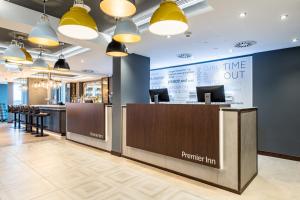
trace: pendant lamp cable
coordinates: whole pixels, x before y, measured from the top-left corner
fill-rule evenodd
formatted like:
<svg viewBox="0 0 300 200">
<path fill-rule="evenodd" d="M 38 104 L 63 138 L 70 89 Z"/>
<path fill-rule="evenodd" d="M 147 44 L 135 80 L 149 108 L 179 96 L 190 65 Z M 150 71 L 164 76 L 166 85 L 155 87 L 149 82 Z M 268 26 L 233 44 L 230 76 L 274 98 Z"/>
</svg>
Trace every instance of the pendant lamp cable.
<svg viewBox="0 0 300 200">
<path fill-rule="evenodd" d="M 37 57 L 42 58 L 42 52 L 43 54 L 42 46 L 39 46 L 40 50 L 39 56 Z"/>
<path fill-rule="evenodd" d="M 47 15 L 46 12 L 46 4 L 47 0 L 43 0 L 43 14 L 41 15 L 40 22 L 42 23 L 43 22 L 47 22 L 49 20 Z"/>
<path fill-rule="evenodd" d="M 61 53 L 59 57 L 60 59 L 64 59 L 63 50 L 64 43 L 62 42 L 60 42 L 61 49 Z"/>
<path fill-rule="evenodd" d="M 44 0 L 43 3 L 43 12 L 45 16 L 46 14 L 46 0 Z"/>
</svg>

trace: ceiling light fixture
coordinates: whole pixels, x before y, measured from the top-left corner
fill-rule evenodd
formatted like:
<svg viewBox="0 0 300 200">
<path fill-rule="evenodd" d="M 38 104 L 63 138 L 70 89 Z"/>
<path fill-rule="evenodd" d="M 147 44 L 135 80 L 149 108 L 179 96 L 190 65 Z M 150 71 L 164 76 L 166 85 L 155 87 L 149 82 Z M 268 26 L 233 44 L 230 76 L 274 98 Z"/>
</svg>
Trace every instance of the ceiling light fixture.
<svg viewBox="0 0 300 200">
<path fill-rule="evenodd" d="M 48 16 L 46 14 L 46 0 L 43 0 L 44 10 L 43 14 L 41 16 L 39 21 L 36 25 L 32 30 L 28 37 L 28 40 L 32 43 L 41 45 L 46 46 L 57 46 L 59 45 L 59 41 L 57 35 L 55 31 L 50 25 Z"/>
<path fill-rule="evenodd" d="M 107 48 L 106 53 L 108 56 L 117 57 L 121 57 L 128 56 L 128 51 L 125 45 L 125 44 L 119 42 L 114 40 L 114 39 L 108 44 Z"/>
<path fill-rule="evenodd" d="M 49 66 L 47 62 L 42 58 L 42 54 L 43 52 L 41 48 L 39 56 L 34 62 L 31 67 L 31 69 L 40 71 L 49 70 Z"/>
<path fill-rule="evenodd" d="M 25 37 L 21 36 L 16 37 L 18 38 L 18 45 L 25 55 L 25 60 L 19 61 L 15 61 L 15 63 L 27 65 L 33 64 L 33 59 L 31 55 L 26 49 L 24 46 L 23 40 L 24 42 L 24 38 Z"/>
<path fill-rule="evenodd" d="M 245 18 L 247 16 L 247 12 L 241 12 L 240 14 L 240 18 Z"/>
<path fill-rule="evenodd" d="M 70 69 L 69 65 L 66 61 L 63 54 L 63 47 L 64 43 L 61 43 L 61 53 L 58 60 L 56 62 L 54 66 L 55 71 L 56 70 L 65 71 L 69 71 Z"/>
<path fill-rule="evenodd" d="M 257 42 L 252 40 L 248 40 L 246 41 L 242 41 L 238 42 L 235 44 L 234 45 L 235 48 L 247 48 L 257 44 Z"/>
<path fill-rule="evenodd" d="M 59 32 L 64 35 L 71 38 L 76 39 L 85 40 L 89 40 L 97 38 L 99 35 L 97 25 L 95 21 L 88 12 L 90 11 L 90 7 L 86 5 L 85 5 L 83 0 L 75 0 L 73 5 L 68 12 L 64 14 L 60 21 L 58 29 Z"/>
<path fill-rule="evenodd" d="M 24 52 L 23 52 L 19 46 L 17 41 L 16 40 L 12 40 L 12 41 L 8 48 L 4 51 L 4 56 L 3 54 L 2 59 L 6 60 L 10 62 L 21 62 L 26 60 L 26 56 Z"/>
<path fill-rule="evenodd" d="M 288 19 L 288 14 L 284 14 L 283 15 L 282 14 L 280 18 L 283 22 L 284 21 Z"/>
<path fill-rule="evenodd" d="M 164 0 L 160 5 L 160 6 L 154 13 L 151 18 L 149 28 L 150 32 L 154 33 L 154 34 L 166 36 L 171 35 L 176 35 L 181 34 L 188 30 L 188 22 L 186 17 L 183 11 L 178 6 L 175 1 L 171 0 Z"/>
<path fill-rule="evenodd" d="M 297 38 L 295 38 L 291 41 L 294 43 L 298 42 L 300 40 Z"/>
<path fill-rule="evenodd" d="M 101 0 L 100 3 L 100 9 L 106 14 L 113 17 L 122 18 L 131 16 L 135 14 L 137 9 L 136 10 L 135 0 Z"/>
<path fill-rule="evenodd" d="M 22 64 L 28 65 L 33 64 L 33 59 L 30 53 L 23 47 L 21 49 L 24 53 L 26 57 L 25 60 L 20 62 Z M 17 60 L 16 63 L 19 63 Z"/>
<path fill-rule="evenodd" d="M 192 57 L 192 54 L 190 53 L 180 53 L 176 55 L 177 57 L 183 59 L 187 59 Z"/>
<path fill-rule="evenodd" d="M 7 62 L 6 61 L 4 65 L 8 72 L 12 72 L 17 73 L 21 72 L 22 70 L 20 67 L 20 65 L 16 63 Z"/>
<path fill-rule="evenodd" d="M 125 18 L 117 21 L 117 23 L 113 39 L 119 42 L 126 43 L 133 43 L 138 42 L 141 40 L 141 36 L 139 31 L 136 25 L 131 18 Z"/>
</svg>

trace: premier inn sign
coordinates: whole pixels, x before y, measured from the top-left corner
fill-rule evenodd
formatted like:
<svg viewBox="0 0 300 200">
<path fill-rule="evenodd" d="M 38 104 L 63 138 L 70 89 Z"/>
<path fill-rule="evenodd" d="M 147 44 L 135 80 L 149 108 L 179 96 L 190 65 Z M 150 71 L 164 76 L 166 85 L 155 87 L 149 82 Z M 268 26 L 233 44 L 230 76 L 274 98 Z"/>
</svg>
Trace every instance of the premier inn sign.
<svg viewBox="0 0 300 200">
<path fill-rule="evenodd" d="M 206 156 L 200 156 L 196 154 L 191 154 L 187 153 L 184 151 L 182 151 L 181 156 L 184 159 L 190 160 L 197 161 L 201 163 L 203 163 L 211 165 L 216 165 L 216 160 L 211 158 L 209 158 Z"/>
</svg>

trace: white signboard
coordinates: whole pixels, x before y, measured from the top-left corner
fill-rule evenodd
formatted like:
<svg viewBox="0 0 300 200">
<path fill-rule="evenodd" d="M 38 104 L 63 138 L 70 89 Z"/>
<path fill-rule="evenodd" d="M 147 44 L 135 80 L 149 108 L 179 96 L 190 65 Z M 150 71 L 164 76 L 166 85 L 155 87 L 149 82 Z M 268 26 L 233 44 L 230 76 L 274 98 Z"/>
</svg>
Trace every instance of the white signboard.
<svg viewBox="0 0 300 200">
<path fill-rule="evenodd" d="M 253 107 L 252 70 L 252 56 L 248 57 L 244 57 L 224 60 L 204 63 L 193 64 L 175 67 L 152 70 L 151 73 L 150 89 L 168 88 L 170 98 L 171 102 L 178 103 L 186 103 L 197 102 L 196 87 L 199 86 L 225 85 L 225 91 L 226 101 L 236 107 Z"/>
</svg>

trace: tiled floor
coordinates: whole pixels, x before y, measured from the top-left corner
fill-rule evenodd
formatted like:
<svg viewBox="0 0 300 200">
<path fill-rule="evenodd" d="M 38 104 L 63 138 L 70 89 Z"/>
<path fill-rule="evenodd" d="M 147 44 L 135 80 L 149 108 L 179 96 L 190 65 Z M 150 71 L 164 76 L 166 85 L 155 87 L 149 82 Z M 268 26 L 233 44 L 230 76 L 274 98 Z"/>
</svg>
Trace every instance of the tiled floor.
<svg viewBox="0 0 300 200">
<path fill-rule="evenodd" d="M 291 161 L 261 156 L 259 158 L 259 175 L 242 195 L 238 195 L 203 184 L 141 164 L 122 158 L 116 157 L 104 152 L 93 149 L 67 141 L 62 138 L 50 137 L 44 140 L 27 143 L 11 142 L 14 145 L 0 147 L 0 200 L 20 200 L 24 199 L 47 200 L 55 200 L 68 199 L 77 200 L 90 199 L 99 200 L 103 199 L 116 200 L 148 200 L 152 199 L 167 200 L 280 200 L 300 200 L 300 163 Z M 6 134 L 21 134 L 17 132 L 11 132 L 4 125 L 0 125 L 0 137 Z"/>
<path fill-rule="evenodd" d="M 24 128 L 23 126 L 21 130 L 13 128 L 14 127 L 13 124 L 8 124 L 0 122 L 0 147 L 13 145 L 17 145 L 25 143 L 36 142 L 41 141 L 54 139 L 52 136 L 43 138 L 39 137 L 33 137 L 32 135 L 28 134 L 24 134 Z"/>
</svg>

